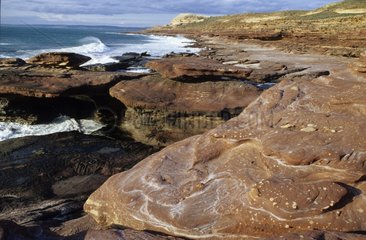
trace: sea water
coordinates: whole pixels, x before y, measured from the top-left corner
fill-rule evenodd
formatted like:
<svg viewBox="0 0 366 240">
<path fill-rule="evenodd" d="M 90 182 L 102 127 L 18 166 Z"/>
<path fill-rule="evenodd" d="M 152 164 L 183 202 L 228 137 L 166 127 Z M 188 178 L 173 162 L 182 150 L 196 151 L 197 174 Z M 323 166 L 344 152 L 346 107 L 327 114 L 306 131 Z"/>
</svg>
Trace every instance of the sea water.
<svg viewBox="0 0 366 240">
<path fill-rule="evenodd" d="M 144 29 L 138 28 L 125 28 L 105 26 L 56 26 L 34 25 L 2 25 L 0 31 L 0 58 L 18 57 L 25 59 L 29 58 L 40 53 L 49 52 L 72 52 L 82 54 L 93 58 L 86 65 L 90 64 L 114 62 L 113 56 L 120 56 L 124 53 L 131 52 L 141 53 L 146 52 L 153 57 L 159 57 L 172 52 L 198 52 L 200 49 L 187 47 L 193 42 L 186 38 L 179 36 L 175 37 L 171 36 L 144 35 L 136 33 Z M 44 135 L 59 132 L 77 131 L 89 134 L 103 127 L 103 126 L 91 120 L 81 120 L 71 119 L 66 116 L 59 118 L 48 124 L 36 125 L 24 125 L 16 123 L 0 122 L 0 142 L 7 139 L 35 135 Z"/>
<path fill-rule="evenodd" d="M 0 58 L 9 57 L 17 57 L 25 59 L 40 53 L 49 52 L 72 52 L 82 54 L 93 58 L 87 64 L 115 62 L 112 56 L 119 56 L 127 52 L 147 53 L 154 57 L 160 57 L 168 53 L 175 52 L 196 52 L 200 49 L 185 47 L 193 42 L 189 39 L 179 36 L 176 37 L 136 34 L 143 29 L 139 28 L 125 28 L 105 26 L 73 26 L 17 25 L 2 25 L 0 33 Z"/>
</svg>

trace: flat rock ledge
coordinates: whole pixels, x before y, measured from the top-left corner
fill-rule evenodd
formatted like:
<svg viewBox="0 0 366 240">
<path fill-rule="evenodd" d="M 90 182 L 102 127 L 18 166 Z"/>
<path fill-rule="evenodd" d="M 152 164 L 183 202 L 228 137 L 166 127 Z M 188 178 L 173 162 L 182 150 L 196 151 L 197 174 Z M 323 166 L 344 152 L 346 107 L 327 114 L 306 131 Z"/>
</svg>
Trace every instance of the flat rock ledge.
<svg viewBox="0 0 366 240">
<path fill-rule="evenodd" d="M 133 138 L 141 142 L 154 145 L 168 145 L 191 136 L 199 134 L 211 129 L 240 114 L 245 107 L 246 107 L 259 96 L 260 92 L 255 86 L 239 81 L 214 81 L 191 83 L 174 81 L 163 77 L 158 74 L 157 74 L 130 81 L 122 81 L 110 89 L 110 95 L 122 102 L 127 107 L 121 127 L 125 130 L 132 134 Z"/>
<path fill-rule="evenodd" d="M 250 239 L 263 238 L 276 239 L 280 236 L 317 230 L 333 232 L 366 232 L 365 198 L 366 184 L 366 94 L 366 80 L 349 71 L 347 81 L 341 76 L 323 76 L 318 78 L 296 77 L 283 80 L 276 86 L 266 91 L 237 117 L 202 135 L 195 136 L 172 145 L 142 161 L 130 170 L 113 176 L 87 200 L 84 209 L 102 226 L 118 225 L 140 230 L 150 230 L 191 238 L 209 238 L 226 239 L 243 238 Z M 332 235 L 323 235 L 324 239 L 332 239 Z"/>
</svg>

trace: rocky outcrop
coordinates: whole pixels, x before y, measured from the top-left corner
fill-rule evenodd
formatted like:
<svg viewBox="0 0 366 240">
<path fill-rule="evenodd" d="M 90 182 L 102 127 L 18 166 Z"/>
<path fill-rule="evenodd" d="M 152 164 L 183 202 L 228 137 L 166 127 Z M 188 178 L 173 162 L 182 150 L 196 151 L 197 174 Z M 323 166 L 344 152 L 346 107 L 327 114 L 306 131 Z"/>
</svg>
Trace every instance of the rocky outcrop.
<svg viewBox="0 0 366 240">
<path fill-rule="evenodd" d="M 213 128 L 227 120 L 237 115 L 259 95 L 259 90 L 252 85 L 237 81 L 224 81 L 191 83 L 179 82 L 164 78 L 157 74 L 132 81 L 123 81 L 110 89 L 110 94 L 122 102 L 127 108 L 122 125 L 123 129 L 131 133 L 133 137 L 139 141 L 156 145 L 166 145 L 193 135 L 199 134 Z"/>
<path fill-rule="evenodd" d="M 156 151 L 154 148 L 130 140 L 118 141 L 101 137 L 89 136 L 78 133 L 59 133 L 53 135 L 15 139 L 0 142 L 0 219 L 11 220 L 15 221 L 19 224 L 46 224 L 56 223 L 80 215 L 83 203 L 89 194 L 101 185 L 107 177 L 131 167 L 139 161 Z"/>
<path fill-rule="evenodd" d="M 276 86 L 266 91 L 238 117 L 202 135 L 192 137 L 172 145 L 142 161 L 131 170 L 113 176 L 87 200 L 84 209 L 101 225 L 119 225 L 141 230 L 152 230 L 192 238 L 231 238 L 272 237 L 315 230 L 342 232 L 364 232 L 366 228 L 365 208 L 366 142 L 365 108 L 366 104 L 366 82 L 342 67 L 337 74 L 326 77 L 313 78 L 306 76 L 294 76 L 282 81 Z"/>
<path fill-rule="evenodd" d="M 189 82 L 190 81 L 194 82 L 197 81 L 199 82 L 205 80 L 224 80 L 229 78 L 240 79 L 244 79 L 251 74 L 251 70 L 250 69 L 233 66 L 229 65 L 225 65 L 217 61 L 211 59 L 196 57 L 177 57 L 175 58 L 166 58 L 161 60 L 151 61 L 146 66 L 158 72 L 166 78 Z"/>
<path fill-rule="evenodd" d="M 132 67 L 143 67 L 151 57 L 150 55 L 145 52 L 146 53 L 136 53 L 130 52 L 132 53 L 127 53 L 120 55 L 122 56 L 118 56 L 112 57 L 119 62 L 115 62 L 103 64 L 96 64 L 92 65 L 84 66 L 84 68 L 92 71 L 116 71 L 125 70 Z"/>
<path fill-rule="evenodd" d="M 182 13 L 184 14 L 180 14 L 172 20 L 170 25 L 173 26 L 177 26 L 194 23 L 199 23 L 210 17 L 204 15 L 200 15 L 187 13 Z"/>
<path fill-rule="evenodd" d="M 141 74 L 125 73 L 111 73 L 97 72 L 77 71 L 55 70 L 35 67 L 37 68 L 21 67 L 23 68 L 17 68 L 0 70 L 0 94 L 15 94 L 34 97 L 56 97 L 69 92 L 76 92 L 81 93 L 76 90 L 84 88 L 96 91 L 99 87 L 99 91 L 104 88 L 108 89 L 119 81 L 125 79 L 130 79 L 138 76 L 142 76 Z"/>
<path fill-rule="evenodd" d="M 71 68 L 76 69 L 80 67 L 80 65 L 81 65 L 87 62 L 92 59 L 90 57 L 74 53 L 60 52 L 51 52 L 49 53 L 43 53 L 39 55 L 33 57 L 27 60 L 27 63 L 32 64 L 45 66 L 43 67 L 65 68 Z"/>
<path fill-rule="evenodd" d="M 27 63 L 25 61 L 19 58 L 0 58 L 0 68 L 11 67 L 18 67 L 23 66 Z"/>
</svg>

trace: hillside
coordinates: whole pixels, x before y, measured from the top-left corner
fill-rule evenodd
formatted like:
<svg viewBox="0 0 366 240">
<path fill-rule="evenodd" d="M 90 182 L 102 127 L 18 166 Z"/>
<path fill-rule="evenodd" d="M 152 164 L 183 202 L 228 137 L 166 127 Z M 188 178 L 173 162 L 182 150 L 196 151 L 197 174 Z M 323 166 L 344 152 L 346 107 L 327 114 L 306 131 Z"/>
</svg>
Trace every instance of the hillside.
<svg viewBox="0 0 366 240">
<path fill-rule="evenodd" d="M 342 2 L 334 3 L 312 11 L 290 11 L 267 13 L 259 13 L 241 14 L 207 18 L 199 22 L 184 24 L 177 26 L 169 25 L 159 28 L 155 28 L 148 31 L 154 33 L 173 34 L 177 33 L 197 36 L 205 34 L 223 36 L 240 39 L 254 39 L 268 41 L 277 41 L 275 45 L 288 51 L 307 52 L 311 49 L 325 54 L 338 55 L 357 57 L 359 53 L 366 49 L 366 1 L 362 0 L 347 0 Z"/>
</svg>

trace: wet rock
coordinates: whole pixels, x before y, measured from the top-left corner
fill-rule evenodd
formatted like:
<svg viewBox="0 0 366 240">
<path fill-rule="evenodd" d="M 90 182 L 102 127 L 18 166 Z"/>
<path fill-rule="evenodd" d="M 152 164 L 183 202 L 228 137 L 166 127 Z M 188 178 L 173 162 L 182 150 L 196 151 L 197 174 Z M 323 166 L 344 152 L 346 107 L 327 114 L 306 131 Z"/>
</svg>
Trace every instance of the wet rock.
<svg viewBox="0 0 366 240">
<path fill-rule="evenodd" d="M 126 69 L 130 66 L 128 63 L 124 63 L 116 62 L 118 63 L 114 63 L 98 64 L 90 65 L 83 67 L 91 71 L 103 72 L 110 71 L 117 71 Z"/>
<path fill-rule="evenodd" d="M 166 145 L 193 135 L 199 134 L 207 130 L 211 129 L 237 115 L 250 103 L 259 95 L 259 90 L 255 87 L 251 85 L 237 81 L 219 81 L 213 82 L 191 83 L 178 82 L 164 78 L 159 75 L 154 75 L 131 81 L 124 81 L 118 84 L 110 90 L 110 94 L 121 101 L 127 108 L 122 125 L 123 129 L 131 133 L 134 139 L 146 143 L 157 145 Z"/>
<path fill-rule="evenodd" d="M 25 61 L 19 58 L 0 58 L 0 68 L 11 67 L 18 67 L 23 66 L 27 63 Z"/>
<path fill-rule="evenodd" d="M 76 69 L 80 67 L 80 65 L 81 65 L 87 62 L 92 59 L 90 57 L 74 53 L 60 52 L 52 52 L 48 53 L 43 53 L 39 55 L 33 57 L 27 60 L 27 63 L 31 64 L 40 65 L 47 67 L 64 68 L 71 68 Z"/>
<path fill-rule="evenodd" d="M 251 70 L 244 68 L 237 67 L 223 64 L 217 61 L 205 58 L 195 57 L 178 57 L 174 58 L 167 58 L 160 60 L 150 61 L 146 66 L 158 72 L 166 78 L 182 81 L 189 82 L 200 82 L 204 80 L 222 80 L 223 78 L 244 79 L 250 75 Z"/>
<path fill-rule="evenodd" d="M 288 234 L 318 230 L 328 232 L 357 232 L 364 233 L 366 229 L 365 201 L 366 151 L 366 95 L 366 82 L 361 80 L 357 75 L 347 75 L 347 81 L 341 76 L 334 75 L 314 79 L 302 78 L 284 80 L 274 87 L 266 91 L 237 117 L 202 135 L 195 136 L 167 147 L 160 152 L 144 160 L 130 170 L 113 176 L 100 188 L 90 196 L 83 208 L 100 224 L 125 226 L 139 230 L 152 230 L 174 235 L 195 238 L 211 237 L 228 238 L 270 237 L 275 238 Z M 310 123 L 317 126 L 318 131 L 302 132 L 300 128 Z M 292 128 L 280 128 L 289 123 L 294 124 Z M 335 129 L 336 133 L 331 132 L 326 129 Z M 325 235 L 331 239 L 334 235 Z"/>
</svg>

